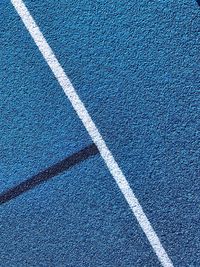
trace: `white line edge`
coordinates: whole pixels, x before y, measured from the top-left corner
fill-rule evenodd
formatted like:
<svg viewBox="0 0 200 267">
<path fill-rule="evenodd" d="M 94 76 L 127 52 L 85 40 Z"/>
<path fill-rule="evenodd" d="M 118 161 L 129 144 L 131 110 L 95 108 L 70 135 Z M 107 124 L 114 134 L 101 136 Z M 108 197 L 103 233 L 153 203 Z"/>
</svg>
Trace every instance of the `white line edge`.
<svg viewBox="0 0 200 267">
<path fill-rule="evenodd" d="M 80 99 L 74 88 L 57 59 L 42 33 L 22 0 L 11 0 L 12 4 L 21 18 L 25 26 L 35 42 L 44 58 L 47 63 L 64 91 L 66 95 L 69 99 L 74 109 L 97 147 L 109 170 L 112 175 L 130 207 L 138 222 L 150 243 L 158 258 L 163 267 L 173 267 L 173 264 L 167 253 L 163 247 L 156 233 L 150 223 L 141 206 L 133 192 L 129 184 L 106 144 L 93 121 L 83 103 Z"/>
</svg>

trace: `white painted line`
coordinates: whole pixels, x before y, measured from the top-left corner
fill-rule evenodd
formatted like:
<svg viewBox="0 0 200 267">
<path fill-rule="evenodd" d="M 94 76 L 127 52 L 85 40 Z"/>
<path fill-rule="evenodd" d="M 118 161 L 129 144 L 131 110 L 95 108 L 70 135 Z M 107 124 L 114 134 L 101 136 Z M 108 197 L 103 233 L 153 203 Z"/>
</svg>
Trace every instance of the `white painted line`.
<svg viewBox="0 0 200 267">
<path fill-rule="evenodd" d="M 38 47 L 44 58 L 54 74 L 60 85 L 63 89 L 66 95 L 69 99 L 73 107 L 87 130 L 93 141 L 99 149 L 100 153 L 106 164 L 109 170 L 119 187 L 130 207 L 137 220 L 149 241 L 157 256 L 163 267 L 172 267 L 173 264 L 162 245 L 156 233 L 150 223 L 137 199 L 129 185 L 125 177 L 110 151 L 104 141 L 96 126 L 87 111 L 84 105 L 80 99 L 73 86 L 69 80 L 63 69 L 56 58 L 53 52 L 33 18 L 24 4 L 22 0 L 11 0 L 13 5 L 33 39 Z"/>
</svg>

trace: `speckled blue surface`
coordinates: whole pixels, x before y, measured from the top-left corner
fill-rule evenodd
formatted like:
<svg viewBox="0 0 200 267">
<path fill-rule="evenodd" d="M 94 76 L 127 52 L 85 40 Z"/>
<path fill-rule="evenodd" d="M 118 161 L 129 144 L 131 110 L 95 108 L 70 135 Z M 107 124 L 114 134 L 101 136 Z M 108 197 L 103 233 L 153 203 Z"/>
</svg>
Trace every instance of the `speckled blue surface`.
<svg viewBox="0 0 200 267">
<path fill-rule="evenodd" d="M 25 0 L 26 4 L 87 108 L 117 161 L 121 167 L 159 237 L 175 266 L 200 267 L 200 170 L 199 166 L 200 152 L 199 122 L 200 110 L 200 9 L 196 1 L 187 0 L 179 1 L 125 1 L 103 1 Z M 97 155 L 29 192 L 5 204 L 0 207 L 0 266 L 59 266 L 80 267 L 95 266 L 124 267 L 141 266 L 161 266 L 99 155 Z M 19 18 L 9 1 L 3 0 L 0 6 L 0 35 L 1 39 L 0 60 L 1 69 L 0 80 L 0 192 L 11 187 L 71 154 L 90 144 L 91 140 Z"/>
</svg>

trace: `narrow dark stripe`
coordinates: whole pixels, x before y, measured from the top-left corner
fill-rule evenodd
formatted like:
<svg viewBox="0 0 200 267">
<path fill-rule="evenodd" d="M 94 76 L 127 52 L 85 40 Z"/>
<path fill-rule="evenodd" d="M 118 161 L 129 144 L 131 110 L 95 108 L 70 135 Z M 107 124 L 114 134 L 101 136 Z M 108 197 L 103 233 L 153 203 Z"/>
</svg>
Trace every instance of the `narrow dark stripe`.
<svg viewBox="0 0 200 267">
<path fill-rule="evenodd" d="M 99 152 L 95 144 L 93 144 L 89 146 L 72 155 L 52 166 L 43 171 L 42 171 L 16 186 L 0 194 L 0 204 L 2 204 L 22 194 L 27 191 L 44 182 L 59 174 L 80 162 L 85 160 L 91 156 L 95 155 Z"/>
</svg>

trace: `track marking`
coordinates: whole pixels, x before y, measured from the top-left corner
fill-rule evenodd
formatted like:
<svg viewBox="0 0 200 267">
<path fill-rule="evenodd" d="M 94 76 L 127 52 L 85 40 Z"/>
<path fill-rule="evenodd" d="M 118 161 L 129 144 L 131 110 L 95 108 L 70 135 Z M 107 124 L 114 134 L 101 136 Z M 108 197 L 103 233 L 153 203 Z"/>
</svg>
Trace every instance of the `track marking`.
<svg viewBox="0 0 200 267">
<path fill-rule="evenodd" d="M 130 207 L 138 222 L 145 234 L 163 267 L 172 267 L 173 264 L 167 253 L 163 247 L 156 233 L 150 223 L 142 208 L 132 190 L 129 185 L 129 184 L 106 144 L 93 121 L 83 103 L 80 99 L 74 88 L 57 59 L 42 33 L 28 10 L 22 0 L 10 0 L 22 20 L 25 26 L 35 42 L 44 58 L 47 63 L 67 96 L 80 119 L 91 137 L 93 141 L 96 145 L 109 170 L 112 175 Z"/>
</svg>

